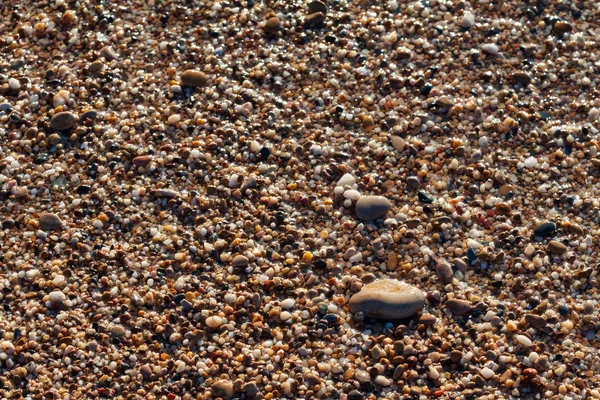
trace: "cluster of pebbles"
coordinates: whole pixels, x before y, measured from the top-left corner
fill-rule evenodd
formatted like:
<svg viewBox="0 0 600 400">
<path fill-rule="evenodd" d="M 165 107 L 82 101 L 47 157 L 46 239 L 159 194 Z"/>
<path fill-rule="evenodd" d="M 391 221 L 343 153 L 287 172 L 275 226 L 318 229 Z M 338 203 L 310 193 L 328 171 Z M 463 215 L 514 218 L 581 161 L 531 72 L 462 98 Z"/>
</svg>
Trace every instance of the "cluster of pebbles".
<svg viewBox="0 0 600 400">
<path fill-rule="evenodd" d="M 0 393 L 3 398 L 57 398 L 232 399 L 327 398 L 347 400 L 386 398 L 427 399 L 575 399 L 600 398 L 598 258 L 600 147 L 599 125 L 600 10 L 595 2 L 546 0 L 308 1 L 149 1 L 42 0 L 0 2 L 0 258 Z"/>
</svg>

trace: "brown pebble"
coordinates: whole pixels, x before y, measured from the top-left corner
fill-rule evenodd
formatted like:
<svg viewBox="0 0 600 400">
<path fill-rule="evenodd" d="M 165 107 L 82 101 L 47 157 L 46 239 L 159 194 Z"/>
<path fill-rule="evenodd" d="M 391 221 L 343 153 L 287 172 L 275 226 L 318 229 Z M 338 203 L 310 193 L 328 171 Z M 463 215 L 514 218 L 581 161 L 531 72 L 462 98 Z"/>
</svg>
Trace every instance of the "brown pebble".
<svg viewBox="0 0 600 400">
<path fill-rule="evenodd" d="M 423 313 L 419 319 L 419 323 L 421 323 L 427 326 L 429 326 L 434 325 L 437 320 L 437 319 L 434 315 L 427 313 L 424 314 Z"/>
<path fill-rule="evenodd" d="M 466 300 L 455 299 L 451 299 L 446 302 L 446 306 L 453 314 L 458 315 L 463 315 L 471 313 L 473 309 L 472 303 Z"/>
<path fill-rule="evenodd" d="M 38 222 L 41 229 L 46 230 L 57 230 L 61 229 L 62 225 L 62 221 L 56 214 L 50 213 L 43 213 L 39 218 Z"/>
<path fill-rule="evenodd" d="M 187 86 L 196 87 L 202 87 L 207 85 L 208 79 L 204 73 L 200 71 L 191 69 L 183 72 L 180 79 L 182 84 Z"/>
<path fill-rule="evenodd" d="M 73 127 L 77 119 L 73 113 L 64 111 L 66 112 L 59 112 L 53 116 L 50 122 L 50 126 L 52 129 L 61 131 L 63 130 L 67 130 Z"/>
<path fill-rule="evenodd" d="M 496 206 L 496 213 L 499 215 L 508 215 L 511 213 L 512 209 L 510 205 L 506 203 L 498 203 Z"/>
<path fill-rule="evenodd" d="M 226 400 L 231 399 L 234 395 L 234 389 L 233 384 L 230 380 L 220 379 L 213 383 L 211 387 L 211 391 L 213 396 L 222 398 Z"/>
<path fill-rule="evenodd" d="M 406 146 L 406 141 L 402 138 L 398 136 L 392 136 L 391 139 L 392 146 L 395 150 L 400 152 L 404 151 L 404 150 Z"/>
<path fill-rule="evenodd" d="M 439 259 L 436 265 L 436 272 L 442 283 L 447 284 L 451 283 L 453 281 L 454 275 L 454 274 L 451 267 L 449 263 L 444 260 Z"/>
<path fill-rule="evenodd" d="M 309 2 L 308 5 L 308 9 L 310 14 L 320 12 L 326 15 L 328 10 L 326 5 L 321 1 L 317 0 Z"/>
<path fill-rule="evenodd" d="M 238 255 L 232 259 L 232 266 L 235 267 L 244 267 L 248 265 L 249 264 L 249 260 L 246 256 L 242 255 Z"/>
<path fill-rule="evenodd" d="M 522 71 L 517 71 L 519 72 L 515 72 L 512 76 L 512 80 L 514 83 L 518 83 L 524 86 L 526 86 L 530 84 L 532 80 L 531 76 L 527 73 Z"/>
<path fill-rule="evenodd" d="M 543 317 L 533 314 L 528 314 L 526 315 L 525 316 L 525 321 L 529 326 L 534 328 L 538 330 L 544 328 L 546 325 L 546 321 Z"/>
<path fill-rule="evenodd" d="M 567 250 L 567 246 L 566 246 L 562 243 L 558 241 L 553 240 L 548 243 L 548 251 L 552 253 L 553 254 L 560 255 L 566 252 Z"/>
<path fill-rule="evenodd" d="M 368 132 L 370 132 L 374 127 L 374 122 L 373 118 L 369 116 L 365 116 L 362 121 L 362 127 L 363 131 Z"/>
<path fill-rule="evenodd" d="M 311 28 L 318 27 L 322 26 L 325 20 L 325 15 L 321 12 L 316 12 L 306 16 L 304 24 L 305 28 Z"/>
<path fill-rule="evenodd" d="M 508 184 L 503 184 L 499 189 L 499 193 L 503 196 L 505 197 L 510 194 L 514 193 L 514 188 L 513 186 Z"/>
<path fill-rule="evenodd" d="M 264 28 L 265 32 L 269 34 L 273 34 L 279 31 L 281 25 L 280 20 L 276 17 L 270 17 L 266 22 Z"/>
<path fill-rule="evenodd" d="M 133 159 L 133 164 L 136 166 L 140 167 L 145 167 L 151 164 L 152 160 L 153 160 L 152 156 L 148 155 L 141 155 L 143 156 L 138 156 Z"/>
<path fill-rule="evenodd" d="M 580 225 L 573 223 L 569 223 L 568 222 L 567 227 L 568 232 L 574 235 L 578 236 L 583 235 L 584 231 L 582 227 Z"/>
<path fill-rule="evenodd" d="M 554 32 L 560 35 L 567 33 L 572 31 L 572 25 L 565 21 L 559 21 L 554 24 L 553 29 Z"/>
</svg>

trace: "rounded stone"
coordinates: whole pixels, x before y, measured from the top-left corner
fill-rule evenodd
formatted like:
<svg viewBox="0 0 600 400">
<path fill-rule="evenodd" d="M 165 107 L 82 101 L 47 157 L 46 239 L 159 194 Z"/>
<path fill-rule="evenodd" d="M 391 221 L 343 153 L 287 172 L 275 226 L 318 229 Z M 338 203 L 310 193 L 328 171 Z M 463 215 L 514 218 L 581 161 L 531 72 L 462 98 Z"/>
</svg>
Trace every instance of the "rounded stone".
<svg viewBox="0 0 600 400">
<path fill-rule="evenodd" d="M 567 251 L 567 247 L 562 243 L 558 241 L 552 241 L 548 242 L 548 251 L 552 253 L 553 254 L 560 255 L 566 252 Z"/>
<path fill-rule="evenodd" d="M 384 197 L 380 196 L 364 196 L 359 199 L 356 204 L 356 213 L 359 219 L 366 220 L 372 220 L 377 219 L 382 217 L 391 209 L 392 205 L 388 199 Z"/>
<path fill-rule="evenodd" d="M 401 319 L 411 317 L 420 311 L 424 305 L 425 301 L 425 296 L 423 292 L 414 286 L 395 280 L 380 279 L 366 285 L 359 292 L 352 296 L 349 302 L 349 309 L 354 313 L 361 311 L 366 315 L 373 318 L 390 319 Z"/>
<path fill-rule="evenodd" d="M 555 223 L 553 222 L 543 222 L 535 227 L 534 232 L 534 236 L 545 237 L 550 236 L 556 232 L 557 227 Z"/>
<path fill-rule="evenodd" d="M 234 389 L 233 384 L 230 380 L 220 379 L 212 384 L 211 389 L 212 395 L 216 398 L 231 399 L 234 395 Z"/>
<path fill-rule="evenodd" d="M 308 7 L 309 13 L 315 13 L 319 12 L 324 14 L 328 14 L 327 13 L 328 10 L 326 5 L 322 1 L 316 0 L 309 3 L 308 2 Z"/>
<path fill-rule="evenodd" d="M 50 122 L 50 127 L 55 130 L 67 130 L 73 127 L 77 119 L 71 112 L 65 112 L 59 112 L 53 116 Z"/>
<path fill-rule="evenodd" d="M 446 302 L 447 307 L 453 314 L 458 315 L 464 315 L 472 312 L 473 308 L 472 303 L 466 300 L 452 299 Z"/>
<path fill-rule="evenodd" d="M 279 31 L 281 25 L 280 20 L 276 17 L 272 17 L 267 20 L 265 24 L 264 29 L 266 33 L 273 34 Z"/>
<path fill-rule="evenodd" d="M 184 85 L 194 87 L 199 87 L 206 86 L 208 79 L 204 73 L 200 71 L 196 70 L 185 70 L 181 76 L 181 83 Z"/>
<path fill-rule="evenodd" d="M 61 229 L 62 225 L 62 221 L 56 214 L 50 213 L 45 213 L 40 216 L 38 223 L 41 229 L 46 230 L 57 230 Z"/>
<path fill-rule="evenodd" d="M 249 264 L 249 260 L 246 256 L 240 255 L 235 256 L 232 261 L 232 266 L 237 267 L 244 267 L 248 265 Z"/>
<path fill-rule="evenodd" d="M 436 265 L 436 272 L 442 283 L 447 284 L 451 283 L 453 281 L 454 275 L 454 274 L 451 267 L 449 263 L 443 260 L 439 260 Z"/>
</svg>

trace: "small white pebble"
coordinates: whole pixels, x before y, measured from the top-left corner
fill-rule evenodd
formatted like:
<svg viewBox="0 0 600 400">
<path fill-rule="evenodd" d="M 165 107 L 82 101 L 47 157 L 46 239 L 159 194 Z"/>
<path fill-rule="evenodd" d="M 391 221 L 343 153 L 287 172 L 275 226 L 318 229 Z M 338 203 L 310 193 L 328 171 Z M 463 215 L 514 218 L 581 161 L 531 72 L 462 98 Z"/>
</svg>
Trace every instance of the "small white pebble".
<svg viewBox="0 0 600 400">
<path fill-rule="evenodd" d="M 9 84 L 10 89 L 15 90 L 16 90 L 20 89 L 21 85 L 19 81 L 17 79 L 11 78 L 10 78 L 8 82 Z"/>
<path fill-rule="evenodd" d="M 169 115 L 168 122 L 170 124 L 174 124 L 178 123 L 181 119 L 181 116 L 178 114 L 174 114 L 170 116 Z"/>
<path fill-rule="evenodd" d="M 525 167 L 528 168 L 534 168 L 537 166 L 538 162 L 536 158 L 532 156 L 525 159 L 524 164 Z"/>
<path fill-rule="evenodd" d="M 295 300 L 290 298 L 286 298 L 288 299 L 283 300 L 281 304 L 282 307 L 288 309 L 293 308 L 295 304 Z"/>
<path fill-rule="evenodd" d="M 206 319 L 206 325 L 210 328 L 216 328 L 222 325 L 223 322 L 221 317 L 217 316 L 211 316 Z"/>
<path fill-rule="evenodd" d="M 487 367 L 485 367 L 480 370 L 481 375 L 486 379 L 489 379 L 495 376 L 495 372 L 489 368 Z"/>
<path fill-rule="evenodd" d="M 533 343 L 532 342 L 529 338 L 523 335 L 516 335 L 516 339 L 518 342 L 520 344 L 526 347 L 528 347 L 532 346 Z"/>
</svg>

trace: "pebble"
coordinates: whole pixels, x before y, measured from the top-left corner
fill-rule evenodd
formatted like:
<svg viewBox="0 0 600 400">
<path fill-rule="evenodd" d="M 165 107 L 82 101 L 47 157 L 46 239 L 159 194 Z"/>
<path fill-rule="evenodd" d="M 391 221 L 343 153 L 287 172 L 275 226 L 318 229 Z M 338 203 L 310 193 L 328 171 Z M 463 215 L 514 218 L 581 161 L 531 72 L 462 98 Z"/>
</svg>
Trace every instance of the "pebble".
<svg viewBox="0 0 600 400">
<path fill-rule="evenodd" d="M 534 230 L 534 235 L 540 237 L 547 237 L 553 235 L 556 231 L 557 227 L 555 223 L 550 221 L 546 221 L 536 226 Z"/>
<path fill-rule="evenodd" d="M 466 29 L 470 28 L 475 25 L 475 18 L 474 14 L 468 11 L 467 11 L 465 12 L 464 12 L 459 24 L 460 24 L 460 26 Z"/>
<path fill-rule="evenodd" d="M 77 119 L 73 113 L 64 111 L 66 112 L 60 112 L 56 114 L 51 118 L 50 122 L 50 126 L 52 129 L 61 131 L 63 130 L 67 130 L 73 127 L 76 123 Z"/>
<path fill-rule="evenodd" d="M 211 386 L 211 390 L 212 394 L 215 398 L 219 397 L 225 400 L 231 399 L 235 395 L 233 384 L 230 380 L 221 379 L 214 382 Z"/>
<path fill-rule="evenodd" d="M 271 34 L 277 33 L 280 29 L 281 25 L 280 20 L 276 17 L 272 17 L 267 20 L 265 24 L 264 29 L 266 33 Z"/>
<path fill-rule="evenodd" d="M 524 164 L 525 168 L 534 168 L 537 166 L 538 162 L 536 158 L 532 156 L 525 159 Z"/>
<path fill-rule="evenodd" d="M 182 85 L 193 87 L 203 87 L 207 85 L 208 79 L 204 73 L 200 71 L 191 69 L 192 70 L 187 70 L 182 73 L 181 77 L 181 81 Z"/>
<path fill-rule="evenodd" d="M 409 187 L 414 190 L 418 189 L 421 185 L 421 183 L 418 177 L 414 176 L 408 176 L 406 179 L 406 181 Z"/>
<path fill-rule="evenodd" d="M 515 337 L 518 343 L 526 347 L 530 347 L 534 344 L 533 343 L 527 336 L 523 335 L 516 335 Z"/>
<path fill-rule="evenodd" d="M 308 3 L 308 9 L 310 14 L 319 12 L 325 14 L 327 14 L 328 10 L 326 5 L 322 1 L 316 0 Z"/>
<path fill-rule="evenodd" d="M 342 186 L 340 187 L 348 186 L 352 186 L 354 185 L 356 180 L 355 180 L 354 176 L 348 173 L 345 173 L 338 181 L 336 185 L 337 186 Z"/>
<path fill-rule="evenodd" d="M 384 319 L 401 319 L 409 317 L 420 311 L 425 302 L 425 294 L 419 289 L 406 283 L 395 280 L 390 280 L 383 279 L 376 280 L 362 287 L 359 293 L 352 296 L 349 303 L 350 310 L 354 313 L 361 311 L 370 317 Z"/>
<path fill-rule="evenodd" d="M 151 164 L 153 159 L 153 157 L 149 155 L 141 155 L 143 156 L 138 156 L 133 159 L 133 164 L 138 167 L 145 167 Z"/>
<path fill-rule="evenodd" d="M 451 299 L 446 302 L 446 307 L 450 310 L 452 314 L 458 315 L 462 315 L 469 314 L 473 311 L 473 307 L 470 301 L 465 300 L 455 299 Z"/>
<path fill-rule="evenodd" d="M 40 215 L 38 222 L 41 229 L 46 230 L 58 230 L 62 228 L 62 222 L 60 218 L 56 214 L 50 213 L 44 213 Z"/>
<path fill-rule="evenodd" d="M 53 105 L 55 108 L 61 106 L 65 105 L 69 99 L 70 95 L 69 91 L 64 90 L 62 90 L 53 96 Z"/>
<path fill-rule="evenodd" d="M 514 73 L 513 72 L 512 79 L 514 83 L 518 83 L 524 86 L 528 86 L 531 82 L 532 80 L 531 76 L 527 73 L 523 71 L 518 71 Z"/>
<path fill-rule="evenodd" d="M 565 21 L 558 21 L 554 24 L 553 29 L 553 31 L 561 35 L 572 31 L 572 25 Z"/>
<path fill-rule="evenodd" d="M 345 197 L 343 198 L 349 199 L 355 201 L 359 200 L 361 198 L 361 194 L 356 190 L 346 190 L 343 195 Z"/>
<path fill-rule="evenodd" d="M 541 316 L 540 316 L 533 314 L 526 314 L 524 318 L 525 318 L 526 323 L 531 327 L 537 329 L 535 330 L 539 330 L 545 327 L 547 323 L 545 319 Z"/>
<path fill-rule="evenodd" d="M 391 139 L 392 146 L 395 150 L 399 152 L 403 152 L 406 147 L 406 140 L 398 136 L 392 136 Z"/>
<path fill-rule="evenodd" d="M 141 373 L 143 378 L 147 380 L 151 379 L 153 376 L 153 372 L 151 368 L 148 364 L 144 364 L 140 369 L 140 373 Z"/>
<path fill-rule="evenodd" d="M 548 251 L 553 254 L 559 255 L 564 254 L 567 250 L 567 248 L 563 243 L 556 241 L 553 240 L 548 243 Z"/>
<path fill-rule="evenodd" d="M 62 291 L 58 290 L 54 290 L 49 294 L 49 298 L 52 303 L 62 303 L 66 300 L 66 296 L 65 295 Z"/>
<path fill-rule="evenodd" d="M 356 206 L 356 213 L 359 219 L 366 220 L 373 220 L 381 218 L 391 209 L 392 205 L 388 199 L 382 196 L 378 196 L 366 195 L 368 196 L 363 196 L 357 201 Z"/>
<path fill-rule="evenodd" d="M 126 335 L 126 331 L 124 327 L 120 325 L 113 325 L 113 326 L 111 329 L 111 335 L 114 337 L 120 338 Z"/>
<path fill-rule="evenodd" d="M 482 375 L 485 379 L 489 379 L 488 380 L 492 378 L 496 375 L 494 371 L 491 369 L 487 367 L 485 367 L 480 370 L 481 377 Z"/>
<path fill-rule="evenodd" d="M 17 79 L 11 78 L 10 78 L 8 82 L 9 84 L 9 88 L 13 90 L 17 90 L 21 88 L 21 84 Z"/>
<path fill-rule="evenodd" d="M 305 28 L 316 28 L 322 26 L 324 22 L 325 18 L 325 14 L 321 12 L 315 12 L 306 16 L 304 24 Z"/>
<path fill-rule="evenodd" d="M 249 260 L 246 256 L 242 255 L 238 255 L 234 257 L 231 264 L 234 267 L 245 267 L 249 264 Z"/>
<path fill-rule="evenodd" d="M 437 261 L 436 266 L 436 272 L 443 284 L 448 284 L 452 282 L 454 278 L 454 274 L 451 267 L 449 263 L 444 260 L 439 260 Z"/>
<path fill-rule="evenodd" d="M 245 384 L 243 389 L 248 395 L 252 397 L 259 393 L 259 389 L 256 383 L 257 382 L 249 382 Z"/>
<path fill-rule="evenodd" d="M 214 329 L 220 327 L 223 323 L 223 321 L 221 317 L 217 316 L 210 316 L 212 317 L 208 317 L 205 322 L 208 327 Z"/>
<path fill-rule="evenodd" d="M 100 55 L 105 58 L 105 59 L 110 61 L 115 60 L 119 58 L 119 54 L 110 46 L 104 46 L 100 51 Z"/>
</svg>

